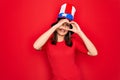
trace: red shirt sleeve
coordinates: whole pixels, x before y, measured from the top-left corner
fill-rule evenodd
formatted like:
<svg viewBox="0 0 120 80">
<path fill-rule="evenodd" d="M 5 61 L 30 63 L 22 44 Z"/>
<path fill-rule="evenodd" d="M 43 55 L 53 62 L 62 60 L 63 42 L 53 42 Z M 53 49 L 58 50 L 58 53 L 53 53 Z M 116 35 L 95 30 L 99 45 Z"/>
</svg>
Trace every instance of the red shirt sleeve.
<svg viewBox="0 0 120 80">
<path fill-rule="evenodd" d="M 75 38 L 73 42 L 74 44 L 75 42 L 75 48 L 77 52 L 83 53 L 87 54 L 88 50 L 85 45 L 83 41 L 79 38 Z"/>
</svg>

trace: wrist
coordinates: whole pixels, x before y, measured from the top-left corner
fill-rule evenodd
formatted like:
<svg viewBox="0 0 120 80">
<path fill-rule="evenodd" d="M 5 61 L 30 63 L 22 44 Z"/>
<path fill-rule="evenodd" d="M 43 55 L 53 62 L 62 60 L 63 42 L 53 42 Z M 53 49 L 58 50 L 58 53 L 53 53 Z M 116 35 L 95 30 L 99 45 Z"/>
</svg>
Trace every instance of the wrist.
<svg viewBox="0 0 120 80">
<path fill-rule="evenodd" d="M 76 33 L 80 36 L 82 36 L 83 33 L 81 29 L 80 31 Z"/>
<path fill-rule="evenodd" d="M 51 27 L 51 29 L 53 32 L 57 29 L 57 25 L 55 25 Z"/>
<path fill-rule="evenodd" d="M 55 29 L 57 29 L 59 26 L 59 24 L 57 24 L 52 27 Z"/>
</svg>

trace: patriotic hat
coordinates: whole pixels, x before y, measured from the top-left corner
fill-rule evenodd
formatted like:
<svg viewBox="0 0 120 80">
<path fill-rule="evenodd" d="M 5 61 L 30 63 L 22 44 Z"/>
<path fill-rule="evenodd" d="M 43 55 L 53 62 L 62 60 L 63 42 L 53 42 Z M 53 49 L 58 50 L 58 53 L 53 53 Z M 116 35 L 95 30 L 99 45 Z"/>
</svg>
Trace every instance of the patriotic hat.
<svg viewBox="0 0 120 80">
<path fill-rule="evenodd" d="M 66 18 L 71 21 L 72 20 L 74 19 L 74 15 L 76 11 L 75 7 L 70 4 L 65 3 L 65 4 L 62 5 L 59 13 L 58 18 Z"/>
</svg>

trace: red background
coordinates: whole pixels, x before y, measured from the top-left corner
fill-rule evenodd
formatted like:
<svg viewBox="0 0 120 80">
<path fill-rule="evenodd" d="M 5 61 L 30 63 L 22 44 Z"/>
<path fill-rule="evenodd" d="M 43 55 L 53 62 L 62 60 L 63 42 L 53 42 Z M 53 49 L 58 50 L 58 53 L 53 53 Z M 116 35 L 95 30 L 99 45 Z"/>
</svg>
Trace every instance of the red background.
<svg viewBox="0 0 120 80">
<path fill-rule="evenodd" d="M 36 0 L 3 0 L 5 1 L 0 1 L 0 36 L 1 34 L 0 43 L 0 80 L 47 80 L 50 76 L 50 70 L 48 65 L 49 65 L 45 54 L 44 54 L 40 51 L 35 51 L 32 46 L 35 40 L 45 31 L 50 27 L 51 23 L 53 23 L 56 19 L 59 12 L 60 6 L 65 2 L 71 3 L 75 5 L 77 11 L 75 15 L 75 21 L 77 21 L 85 33 L 95 45 L 98 49 L 99 55 L 95 57 L 91 57 L 87 55 L 83 54 L 78 55 L 78 59 L 77 61 L 81 70 L 81 72 L 82 80 L 120 80 L 120 65 L 119 67 L 120 61 L 120 50 L 120 46 L 119 48 L 120 42 L 120 38 L 119 34 L 120 28 L 120 1 L 118 0 L 42 0 L 44 1 Z"/>
</svg>

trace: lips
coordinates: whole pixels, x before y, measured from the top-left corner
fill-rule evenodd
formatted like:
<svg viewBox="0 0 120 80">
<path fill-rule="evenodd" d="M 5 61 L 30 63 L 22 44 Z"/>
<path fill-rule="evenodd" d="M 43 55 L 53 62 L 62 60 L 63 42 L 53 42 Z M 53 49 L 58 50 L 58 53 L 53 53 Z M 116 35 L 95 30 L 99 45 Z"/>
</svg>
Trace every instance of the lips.
<svg viewBox="0 0 120 80">
<path fill-rule="evenodd" d="M 66 32 L 66 30 L 62 29 L 58 29 L 62 32 Z"/>
</svg>

